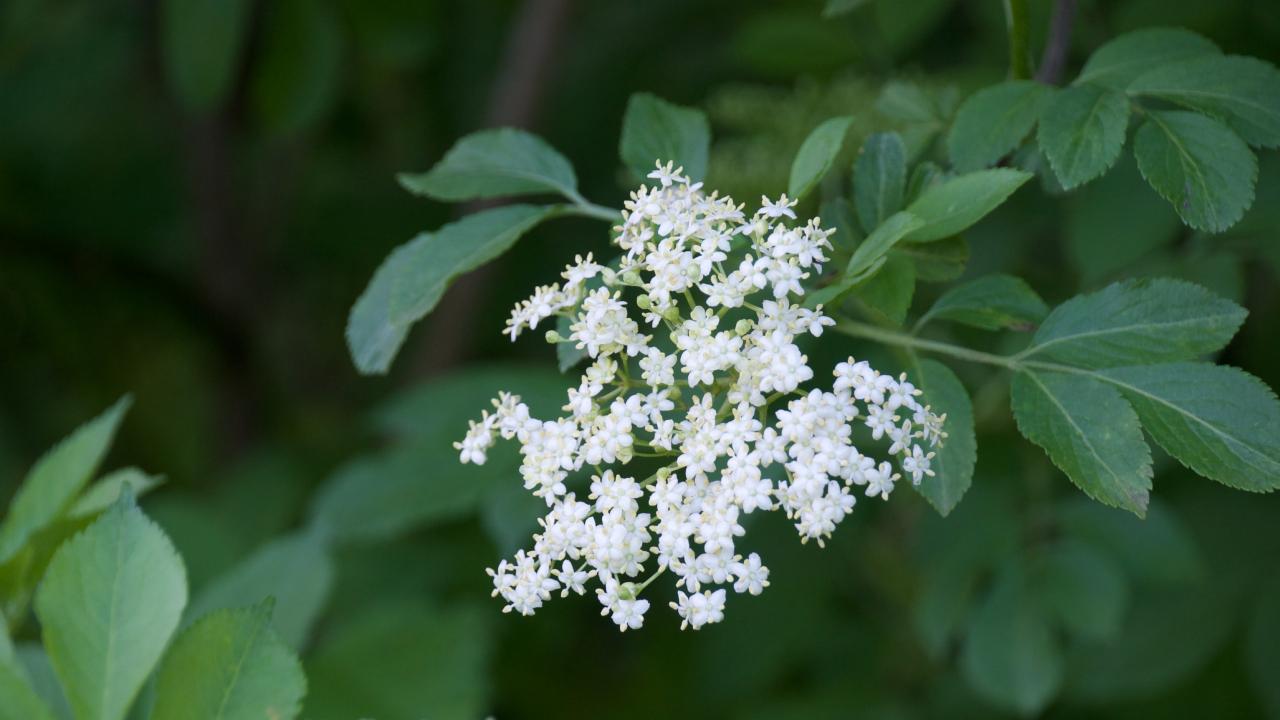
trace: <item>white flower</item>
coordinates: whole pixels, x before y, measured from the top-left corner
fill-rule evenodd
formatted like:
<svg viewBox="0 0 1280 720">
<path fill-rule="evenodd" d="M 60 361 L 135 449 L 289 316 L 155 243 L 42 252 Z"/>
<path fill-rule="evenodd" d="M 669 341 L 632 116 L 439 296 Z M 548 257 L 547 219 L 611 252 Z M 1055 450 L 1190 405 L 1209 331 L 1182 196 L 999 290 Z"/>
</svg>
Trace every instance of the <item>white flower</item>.
<svg viewBox="0 0 1280 720">
<path fill-rule="evenodd" d="M 608 267 L 579 256 L 562 274 L 563 285 L 544 285 L 514 307 L 506 332 L 513 338 L 552 315 L 567 319 L 570 342 L 593 358 L 576 385 L 567 391 L 564 418 L 538 419 L 518 397 L 503 392 L 455 446 L 463 463 L 483 464 L 497 436 L 519 442 L 523 486 L 548 505 L 531 545 L 488 571 L 505 611 L 532 614 L 553 595 L 585 594 L 592 585 L 605 615 L 622 630 L 641 628 L 651 601 L 639 596 L 665 572 L 673 576 L 681 627 L 695 629 L 723 620 L 727 589 L 757 595 L 769 586 L 769 572 L 755 552 L 740 553 L 746 514 L 779 510 L 790 519 L 802 541 L 823 544 L 857 504 L 853 489 L 887 500 L 900 476 L 917 483 L 933 474 L 931 449 L 945 439 L 943 419 L 918 402 L 920 391 L 903 376 L 895 378 L 852 358 L 835 366 L 831 390 L 808 387 L 815 377 L 803 344 L 835 322 L 820 310 L 803 306 L 804 283 L 826 263 L 830 233 L 815 220 L 796 226 L 793 198 L 767 199 L 750 219 L 731 198 L 705 194 L 670 162 L 649 174 L 656 184 L 633 192 L 614 231 L 622 256 Z M 864 424 L 896 463 L 871 457 L 853 444 L 854 424 Z M 641 480 L 620 467 L 638 457 L 657 458 L 661 468 Z M 655 334 L 642 333 L 638 316 Z"/>
</svg>

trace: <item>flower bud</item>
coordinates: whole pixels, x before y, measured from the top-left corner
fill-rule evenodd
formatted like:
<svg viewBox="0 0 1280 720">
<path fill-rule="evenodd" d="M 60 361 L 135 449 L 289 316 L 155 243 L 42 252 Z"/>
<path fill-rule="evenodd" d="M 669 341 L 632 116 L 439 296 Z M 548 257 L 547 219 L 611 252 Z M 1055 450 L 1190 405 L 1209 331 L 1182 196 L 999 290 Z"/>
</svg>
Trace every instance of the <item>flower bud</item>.
<svg viewBox="0 0 1280 720">
<path fill-rule="evenodd" d="M 740 336 L 744 336 L 750 333 L 754 325 L 753 321 L 747 319 L 743 319 L 738 321 L 735 327 L 735 333 Z"/>
<path fill-rule="evenodd" d="M 642 310 L 648 310 L 652 305 L 651 298 L 647 295 L 641 295 L 636 298 L 636 306 Z"/>
<path fill-rule="evenodd" d="M 555 344 L 567 340 L 555 330 L 548 330 L 545 334 L 545 339 L 548 344 Z"/>
</svg>

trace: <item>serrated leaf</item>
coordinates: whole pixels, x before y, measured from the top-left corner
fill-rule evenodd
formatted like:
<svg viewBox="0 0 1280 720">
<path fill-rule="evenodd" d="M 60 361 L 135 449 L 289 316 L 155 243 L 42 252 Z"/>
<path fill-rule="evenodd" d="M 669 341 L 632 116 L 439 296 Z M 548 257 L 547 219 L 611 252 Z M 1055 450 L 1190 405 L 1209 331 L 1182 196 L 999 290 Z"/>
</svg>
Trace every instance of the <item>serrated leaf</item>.
<svg viewBox="0 0 1280 720">
<path fill-rule="evenodd" d="M 926 282 L 948 282 L 961 276 L 964 272 L 969 256 L 969 247 L 967 241 L 961 236 L 954 236 L 943 240 L 925 244 L 913 243 L 901 243 L 894 246 L 888 254 L 892 257 L 902 257 L 912 261 L 916 269 L 917 279 Z"/>
<path fill-rule="evenodd" d="M 945 442 L 935 450 L 936 454 L 932 463 L 933 477 L 926 476 L 915 488 L 942 516 L 947 516 L 968 490 L 972 482 L 976 460 L 976 445 L 972 404 L 962 383 L 948 367 L 932 359 L 925 359 L 918 364 L 915 375 L 922 393 L 922 400 L 934 413 L 946 415 L 943 430 L 948 434 Z"/>
<path fill-rule="evenodd" d="M 501 128 L 475 132 L 460 139 L 433 168 L 422 174 L 401 174 L 398 178 L 402 186 L 411 192 L 444 201 L 461 201 L 505 196 L 556 193 L 571 197 L 576 194 L 577 179 L 572 166 L 567 159 L 540 138 L 530 133 L 512 128 Z"/>
<path fill-rule="evenodd" d="M 424 233 L 393 251 L 379 268 L 351 310 L 346 331 L 348 346 L 358 370 L 365 374 L 381 374 L 386 372 L 413 324 L 430 313 L 453 279 L 502 255 L 525 233 L 555 212 L 555 208 L 524 205 L 513 205 L 479 212 L 443 227 L 433 233 Z"/>
<path fill-rule="evenodd" d="M 1063 658 L 1047 618 L 1031 595 L 1020 567 L 1009 564 L 1001 574 L 988 596 L 975 613 L 970 624 L 961 661 L 961 669 L 972 688 L 994 703 L 1029 716 L 1041 710 L 1057 695 L 1063 679 Z"/>
<path fill-rule="evenodd" d="M 794 199 L 803 198 L 827 174 L 843 146 L 845 136 L 853 120 L 852 116 L 841 116 L 826 120 L 814 129 L 803 142 L 792 163 L 788 188 L 788 195 Z"/>
<path fill-rule="evenodd" d="M 1129 99 L 1122 93 L 1091 85 L 1078 85 L 1058 91 L 1043 107 L 1037 137 L 1039 145 L 1063 188 L 1069 190 L 1101 175 L 1115 163 L 1124 144 L 1129 116 Z"/>
<path fill-rule="evenodd" d="M 31 686 L 20 666 L 16 661 L 0 661 L 0 720 L 55 720 L 52 712 Z"/>
<path fill-rule="evenodd" d="M 306 702 L 305 716 L 317 720 L 348 720 L 352 718 L 408 718 L 412 717 L 471 718 L 485 715 L 486 669 L 491 646 L 488 608 L 466 606 L 451 609 L 384 605 L 370 610 L 334 628 L 307 661 L 312 690 Z"/>
<path fill-rule="evenodd" d="M 69 519 L 85 519 L 104 511 L 112 505 L 124 494 L 140 497 L 164 482 L 162 477 L 150 475 L 136 468 L 131 467 L 114 471 L 101 478 L 86 490 L 81 495 L 68 510 L 66 514 Z"/>
<path fill-rule="evenodd" d="M 1075 83 L 1090 83 L 1117 90 L 1125 90 L 1133 80 L 1153 68 L 1204 55 L 1215 55 L 1221 53 L 1215 44 L 1199 35 L 1180 28 L 1149 28 L 1122 35 L 1101 46 L 1090 56 Z"/>
<path fill-rule="evenodd" d="M 862 227 L 868 234 L 884 223 L 886 219 L 902 208 L 906 179 L 906 150 L 898 133 L 875 133 L 867 138 L 854 165 L 853 180 L 853 189 L 855 205 Z"/>
<path fill-rule="evenodd" d="M 1060 305 L 1045 320 L 1022 357 L 1055 360 L 1083 367 L 1097 368 L 1188 360 L 1221 349 L 1234 336 L 1247 314 L 1243 308 L 1196 285 L 1182 281 L 1161 278 L 1122 281 L 1097 292 L 1078 296 Z"/>
<path fill-rule="evenodd" d="M 925 189 L 918 198 L 908 206 L 907 210 L 924 221 L 924 225 L 907 236 L 907 241 L 924 242 L 939 240 L 959 233 L 976 223 L 1001 204 L 1016 190 L 1033 176 L 1029 173 L 1008 168 L 995 168 L 957 176 Z"/>
<path fill-rule="evenodd" d="M 0 532 L 0 565 L 12 559 L 34 534 L 61 516 L 96 472 L 111 443 L 121 419 L 132 402 L 127 395 L 98 417 L 78 429 L 42 456 L 31 470 L 11 502 Z"/>
<path fill-rule="evenodd" d="M 1199 474 L 1237 489 L 1266 492 L 1280 487 L 1280 405 L 1271 389 L 1255 377 L 1235 368 L 1204 363 L 1173 363 L 1160 365 L 1117 368 L 1101 371 L 1103 376 L 1118 387 L 1134 407 L 1145 429 L 1165 451 Z"/>
<path fill-rule="evenodd" d="M 1041 322 L 1050 311 L 1042 299 L 1020 278 L 1002 274 L 991 274 L 958 286 L 944 293 L 918 322 L 918 327 L 931 319 L 945 319 L 988 330 L 1033 326 Z"/>
<path fill-rule="evenodd" d="M 990 166 L 1019 146 L 1038 121 L 1044 100 L 1049 96 L 1049 88 L 1041 83 L 1028 80 L 1012 80 L 979 90 L 962 103 L 957 112 L 947 139 L 948 151 L 955 169 L 966 172 Z"/>
<path fill-rule="evenodd" d="M 1237 222 L 1252 203 L 1258 163 L 1245 142 L 1219 121 L 1197 113 L 1182 111 L 1167 112 L 1151 111 L 1135 136 L 1134 151 L 1142 175 L 1157 192 L 1172 204 L 1184 223 L 1194 228 L 1211 232 L 1221 232 Z"/>
<path fill-rule="evenodd" d="M 224 102 L 233 85 L 242 53 L 246 44 L 251 17 L 248 0 L 164 0 L 160 6 L 160 57 L 170 89 L 184 107 L 195 112 L 209 111 Z"/>
<path fill-rule="evenodd" d="M 1131 95 L 1161 98 L 1223 119 L 1230 128 L 1251 145 L 1269 147 L 1280 145 L 1280 71 L 1267 62 L 1249 57 L 1210 55 L 1180 62 L 1159 65 L 1135 79 L 1127 90 Z"/>
<path fill-rule="evenodd" d="M 1189 582 L 1202 576 L 1204 560 L 1190 531 L 1167 507 L 1154 500 L 1148 507 L 1146 516 L 1140 519 L 1081 498 L 1075 498 L 1065 504 L 1058 513 L 1058 521 L 1069 536 L 1094 545 L 1116 558 L 1123 566 L 1127 574 L 1140 581 L 1166 585 Z"/>
<path fill-rule="evenodd" d="M 187 600 L 186 576 L 182 561 L 163 532 L 125 497 L 80 534 L 65 543 L 54 556 L 36 594 L 35 606 L 50 659 L 77 717 L 99 720 L 121 720 L 161 656 L 178 623 Z"/>
<path fill-rule="evenodd" d="M 1098 380 L 1080 375 L 1051 372 L 1024 371 L 1015 374 L 1012 384 L 1012 407 L 1019 431 L 1028 439 L 1045 450 L 1054 464 L 1088 495 L 1104 504 L 1128 510 L 1142 517 L 1148 504 L 1152 473 L 1151 457 L 1134 410 L 1114 388 Z"/>
<path fill-rule="evenodd" d="M 813 308 L 826 305 L 834 305 L 855 289 L 868 282 L 877 275 L 887 262 L 888 258 L 882 257 L 875 261 L 864 271 L 856 275 L 842 275 L 834 282 L 826 286 L 809 291 L 805 296 L 803 303 L 805 307 Z"/>
<path fill-rule="evenodd" d="M 621 160 L 641 179 L 654 170 L 656 161 L 671 162 L 684 168 L 684 174 L 696 181 L 704 180 L 706 174 L 710 142 L 710 127 L 705 115 L 699 110 L 674 104 L 648 93 L 635 93 L 629 99 L 623 119 L 619 150 Z"/>
<path fill-rule="evenodd" d="M 293 649 L 305 647 L 312 626 L 323 609 L 333 584 L 333 562 L 325 542 L 315 533 L 302 532 L 273 540 L 263 546 L 196 593 L 187 614 L 187 618 L 198 618 L 216 610 L 243 607 L 259 603 L 268 598 L 274 598 L 274 626 L 281 639 Z"/>
<path fill-rule="evenodd" d="M 902 325 L 909 311 L 915 288 L 915 276 L 914 265 L 909 261 L 902 258 L 892 257 L 886 260 L 881 268 L 866 280 L 857 284 L 852 292 L 870 309 L 894 325 Z"/>
<path fill-rule="evenodd" d="M 888 253 L 902 238 L 922 225 L 922 220 L 906 212 L 897 212 L 876 227 L 858 247 L 852 256 L 845 270 L 845 277 L 855 277 L 869 269 L 875 263 L 885 257 Z"/>
<path fill-rule="evenodd" d="M 215 611 L 199 619 L 176 639 L 158 673 L 152 720 L 182 720 L 188 718 L 215 720 L 236 720 L 254 718 L 284 720 L 296 717 L 306 690 L 306 681 L 298 658 L 271 629 L 272 602 L 264 602 L 253 607 Z"/>
<path fill-rule="evenodd" d="M 1082 541 L 1067 539 L 1045 548 L 1033 567 L 1033 582 L 1039 601 L 1067 631 L 1076 636 L 1092 640 L 1104 640 L 1115 635 L 1119 630 L 1129 603 L 1129 584 L 1121 566 L 1105 553 Z"/>
</svg>

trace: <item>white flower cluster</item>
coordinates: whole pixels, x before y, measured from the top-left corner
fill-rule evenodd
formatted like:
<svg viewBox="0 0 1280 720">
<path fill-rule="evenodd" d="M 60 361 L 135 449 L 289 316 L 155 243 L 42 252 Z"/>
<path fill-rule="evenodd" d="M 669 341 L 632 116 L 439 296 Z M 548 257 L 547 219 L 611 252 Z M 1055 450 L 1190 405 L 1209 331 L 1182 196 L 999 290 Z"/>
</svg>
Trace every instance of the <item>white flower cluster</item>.
<svg viewBox="0 0 1280 720">
<path fill-rule="evenodd" d="M 769 571 L 755 552 L 744 556 L 738 550 L 745 514 L 778 509 L 792 520 L 803 541 L 823 542 L 855 505 L 855 487 L 886 500 L 902 475 L 917 483 L 932 473 L 930 448 L 944 439 L 943 420 L 917 401 L 919 393 L 905 377 L 893 378 L 851 358 L 835 367 L 832 390 L 800 389 L 814 377 L 796 338 L 821 335 L 832 319 L 798 304 L 804 280 L 821 269 L 829 233 L 814 220 L 796 228 L 792 200 L 768 201 L 750 218 L 729 198 L 705 194 L 676 168 L 660 165 L 650 176 L 659 182 L 634 192 L 614 233 L 623 253 L 615 270 L 581 257 L 563 273 L 564 283 L 542 287 L 515 308 L 506 332 L 513 338 L 552 315 L 569 318 L 570 337 L 547 333 L 550 341 L 572 343 L 592 359 L 577 388 L 569 389 L 564 418 L 538 420 L 518 397 L 503 393 L 458 444 L 462 462 L 483 463 L 497 436 L 520 442 L 524 486 L 549 505 L 532 547 L 488 571 L 507 611 L 531 614 L 556 592 L 584 594 L 594 578 L 603 611 L 622 630 L 639 628 L 651 603 L 639 595 L 664 571 L 676 576 L 677 602 L 670 603 L 688 628 L 722 620 L 727 592 L 759 594 L 768 584 Z M 855 424 L 861 423 L 875 440 L 885 439 L 898 466 L 864 455 L 851 441 Z M 661 467 L 642 480 L 601 467 L 634 461 Z M 583 500 L 585 480 L 571 474 L 586 469 L 592 474 Z"/>
</svg>

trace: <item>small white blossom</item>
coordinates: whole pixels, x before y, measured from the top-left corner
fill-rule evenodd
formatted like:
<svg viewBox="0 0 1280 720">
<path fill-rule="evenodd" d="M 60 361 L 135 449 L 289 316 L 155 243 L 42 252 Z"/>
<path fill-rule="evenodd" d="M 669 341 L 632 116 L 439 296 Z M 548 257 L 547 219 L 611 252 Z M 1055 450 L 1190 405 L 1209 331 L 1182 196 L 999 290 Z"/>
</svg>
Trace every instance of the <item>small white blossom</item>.
<svg viewBox="0 0 1280 720">
<path fill-rule="evenodd" d="M 568 388 L 560 419 L 536 419 L 521 398 L 503 392 L 455 445 L 462 463 L 483 464 L 497 436 L 519 442 L 523 486 L 548 505 L 532 544 L 488 571 L 505 611 L 532 614 L 557 591 L 562 597 L 594 590 L 603 612 L 622 631 L 641 628 L 651 602 L 639 596 L 662 574 L 672 574 L 681 627 L 695 629 L 723 620 L 727 589 L 756 596 L 769 587 L 769 571 L 755 552 L 740 552 L 746 514 L 779 510 L 791 520 L 802 542 L 823 543 L 856 506 L 855 493 L 887 499 L 902 476 L 916 483 L 934 474 L 932 449 L 945 440 L 944 419 L 917 402 L 920 391 L 903 376 L 893 377 L 851 358 L 835 367 L 830 391 L 809 387 L 816 376 L 802 347 L 835 321 L 803 303 L 804 282 L 822 270 L 831 235 L 815 219 L 797 226 L 794 198 L 766 199 L 751 218 L 731 198 L 705 194 L 671 162 L 649 174 L 656 184 L 633 192 L 614 231 L 623 256 L 609 268 L 580 256 L 560 274 L 564 283 L 542 286 L 515 307 L 505 330 L 511 338 L 555 315 L 568 322 L 569 342 L 592 358 L 576 387 Z M 853 442 L 855 424 L 865 426 L 896 463 L 865 455 Z M 619 469 L 639 456 L 662 459 L 666 465 L 642 480 Z"/>
</svg>

